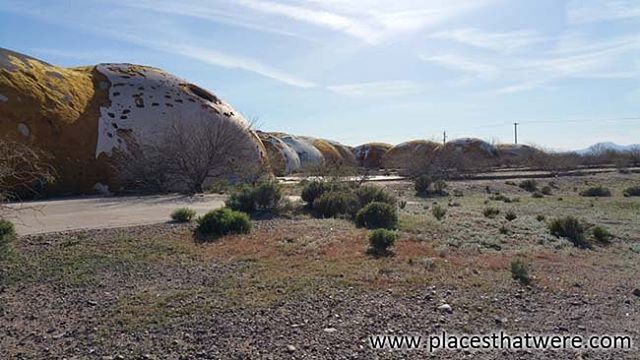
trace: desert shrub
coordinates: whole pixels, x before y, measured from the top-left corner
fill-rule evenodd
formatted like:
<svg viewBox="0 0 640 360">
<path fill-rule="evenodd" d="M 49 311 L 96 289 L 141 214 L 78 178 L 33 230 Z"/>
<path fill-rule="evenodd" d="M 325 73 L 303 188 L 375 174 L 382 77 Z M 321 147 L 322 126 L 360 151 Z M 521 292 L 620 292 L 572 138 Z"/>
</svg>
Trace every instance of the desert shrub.
<svg viewBox="0 0 640 360">
<path fill-rule="evenodd" d="M 367 205 L 358 212 L 356 218 L 356 225 L 372 229 L 381 228 L 392 229 L 396 229 L 398 220 L 397 211 L 395 207 L 386 203 L 374 202 Z"/>
<path fill-rule="evenodd" d="M 176 222 L 188 222 L 192 221 L 195 217 L 196 215 L 196 211 L 192 209 L 188 208 L 178 208 L 171 213 L 171 219 Z"/>
<path fill-rule="evenodd" d="M 448 186 L 448 185 L 445 180 L 440 179 L 438 180 L 436 180 L 433 184 L 434 192 L 440 195 L 444 195 L 446 194 L 446 190 Z"/>
<path fill-rule="evenodd" d="M 508 210 L 505 214 L 505 219 L 508 221 L 512 221 L 516 219 L 517 217 L 517 216 L 514 211 L 510 210 Z"/>
<path fill-rule="evenodd" d="M 346 192 L 328 192 L 321 195 L 314 200 L 312 207 L 319 217 L 330 217 L 353 216 L 357 211 L 359 207 L 359 203 L 358 198 L 355 194 Z"/>
<path fill-rule="evenodd" d="M 592 233 L 595 240 L 599 243 L 608 244 L 612 240 L 613 236 L 607 229 L 601 226 L 596 226 L 592 229 Z"/>
<path fill-rule="evenodd" d="M 528 273 L 528 267 L 525 262 L 520 259 L 515 259 L 517 260 L 512 261 L 510 266 L 511 274 L 513 279 L 519 281 L 522 285 L 527 285 L 531 283 L 531 279 Z"/>
<path fill-rule="evenodd" d="M 453 191 L 453 195 L 456 197 L 463 197 L 464 195 L 463 191 L 458 189 L 454 189 Z"/>
<path fill-rule="evenodd" d="M 225 204 L 229 208 L 236 211 L 240 211 L 248 213 L 252 213 L 256 211 L 273 211 L 277 210 L 280 201 L 282 197 L 282 190 L 280 185 L 273 181 L 264 181 L 252 186 L 248 185 L 244 185 L 232 193 Z"/>
<path fill-rule="evenodd" d="M 532 194 L 532 197 L 535 198 L 543 198 L 544 196 L 544 194 L 538 191 L 534 191 Z"/>
<path fill-rule="evenodd" d="M 558 218 L 551 221 L 548 226 L 552 235 L 566 238 L 572 242 L 575 246 L 583 248 L 589 248 L 590 245 L 585 238 L 585 230 L 584 226 L 577 218 L 570 216 Z"/>
<path fill-rule="evenodd" d="M 247 213 L 251 213 L 255 211 L 256 208 L 253 191 L 253 188 L 247 185 L 241 187 L 232 193 L 229 197 L 225 203 L 226 207 L 227 207 L 235 211 L 239 211 Z"/>
<path fill-rule="evenodd" d="M 640 186 L 632 186 L 627 188 L 626 188 L 623 193 L 625 197 L 636 196 L 640 196 Z"/>
<path fill-rule="evenodd" d="M 492 207 L 488 207 L 484 209 L 483 212 L 484 217 L 492 219 L 499 215 L 500 211 L 498 208 Z"/>
<path fill-rule="evenodd" d="M 275 211 L 282 197 L 282 188 L 277 182 L 273 181 L 265 181 L 257 184 L 252 190 L 252 194 L 256 209 L 264 211 Z"/>
<path fill-rule="evenodd" d="M 427 195 L 431 186 L 432 182 L 432 178 L 428 175 L 419 175 L 414 181 L 414 187 L 418 195 Z"/>
<path fill-rule="evenodd" d="M 316 198 L 327 192 L 331 191 L 334 186 L 330 183 L 321 181 L 314 180 L 309 182 L 303 187 L 301 195 L 302 200 L 312 205 Z"/>
<path fill-rule="evenodd" d="M 533 179 L 528 179 L 520 182 L 518 185 L 520 188 L 526 190 L 526 191 L 531 192 L 537 191 L 537 181 Z"/>
<path fill-rule="evenodd" d="M 499 229 L 499 233 L 505 235 L 509 233 L 509 229 L 503 224 L 502 224 Z"/>
<path fill-rule="evenodd" d="M 377 254 L 383 254 L 387 252 L 389 247 L 393 246 L 393 245 L 397 239 L 398 235 L 395 231 L 384 229 L 376 229 L 370 232 L 369 237 L 370 251 Z"/>
<path fill-rule="evenodd" d="M 540 222 L 542 222 L 546 220 L 546 216 L 541 214 L 540 214 L 536 216 L 536 220 Z"/>
<path fill-rule="evenodd" d="M 441 220 L 445 217 L 447 210 L 447 209 L 443 207 L 438 204 L 437 204 L 432 207 L 432 213 L 435 218 L 439 220 Z"/>
<path fill-rule="evenodd" d="M 611 191 L 607 188 L 600 185 L 598 186 L 592 187 L 587 189 L 580 192 L 580 195 L 586 197 L 607 197 L 611 196 Z"/>
<path fill-rule="evenodd" d="M 404 209 L 406 207 L 407 203 L 407 201 L 403 200 L 402 199 L 399 203 L 399 207 L 400 209 Z"/>
<path fill-rule="evenodd" d="M 211 211 L 200 217 L 196 220 L 198 225 L 195 231 L 199 235 L 205 237 L 215 237 L 230 234 L 245 234 L 251 231 L 252 225 L 248 215 L 242 212 L 236 211 L 226 208 L 223 208 Z"/>
<path fill-rule="evenodd" d="M 391 205 L 395 205 L 397 201 L 395 197 L 387 192 L 382 188 L 374 186 L 361 186 L 354 191 L 357 196 L 361 207 L 363 207 L 370 203 L 375 202 L 380 202 L 387 203 Z"/>
<path fill-rule="evenodd" d="M 540 192 L 545 195 L 551 195 L 552 193 L 552 188 L 549 186 L 545 186 L 540 189 Z"/>
<path fill-rule="evenodd" d="M 0 219 L 0 258 L 4 257 L 4 256 L 8 251 L 11 242 L 16 236 L 15 228 L 12 222 L 8 221 L 9 220 Z"/>
</svg>

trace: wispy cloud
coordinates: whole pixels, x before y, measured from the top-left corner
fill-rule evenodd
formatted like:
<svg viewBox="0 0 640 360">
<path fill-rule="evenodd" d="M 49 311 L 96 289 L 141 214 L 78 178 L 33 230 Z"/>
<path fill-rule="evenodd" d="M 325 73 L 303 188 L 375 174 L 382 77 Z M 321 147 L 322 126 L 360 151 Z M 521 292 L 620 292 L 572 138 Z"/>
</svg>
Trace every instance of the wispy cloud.
<svg viewBox="0 0 640 360">
<path fill-rule="evenodd" d="M 505 52 L 511 52 L 545 40 L 545 38 L 539 35 L 535 31 L 527 30 L 522 30 L 510 32 L 487 32 L 479 29 L 471 28 L 460 28 L 456 29 L 438 32 L 432 35 L 433 38 L 450 40 L 469 45 L 481 48 Z"/>
<path fill-rule="evenodd" d="M 597 22 L 624 19 L 640 17 L 640 2 L 636 0 L 572 0 L 567 5 L 567 17 L 570 24 L 577 24 Z"/>
<path fill-rule="evenodd" d="M 445 54 L 441 55 L 437 55 L 433 56 L 421 55 L 420 59 L 427 62 L 431 62 L 450 69 L 463 71 L 464 72 L 470 73 L 477 77 L 487 79 L 494 78 L 500 71 L 499 67 L 495 65 L 479 61 L 462 56 L 451 54 Z"/>
<path fill-rule="evenodd" d="M 480 79 L 487 83 L 492 83 L 498 85 L 497 89 L 490 92 L 503 93 L 509 93 L 530 90 L 558 80 L 573 78 L 590 79 L 630 79 L 640 77 L 640 63 L 633 61 L 635 55 L 640 54 L 640 36 L 636 35 L 586 43 L 579 41 L 581 45 L 561 43 L 558 47 L 533 57 L 496 56 L 492 57 L 465 56 L 454 54 L 444 54 L 432 56 L 420 56 L 422 60 L 433 63 L 468 74 L 472 74 L 476 80 Z M 471 84 L 469 76 L 462 78 L 461 84 Z"/>
<path fill-rule="evenodd" d="M 351 97 L 366 98 L 375 98 L 398 97 L 416 94 L 425 91 L 425 86 L 411 81 L 401 80 L 395 81 L 368 82 L 336 85 L 326 87 L 330 90 L 338 94 Z"/>
</svg>

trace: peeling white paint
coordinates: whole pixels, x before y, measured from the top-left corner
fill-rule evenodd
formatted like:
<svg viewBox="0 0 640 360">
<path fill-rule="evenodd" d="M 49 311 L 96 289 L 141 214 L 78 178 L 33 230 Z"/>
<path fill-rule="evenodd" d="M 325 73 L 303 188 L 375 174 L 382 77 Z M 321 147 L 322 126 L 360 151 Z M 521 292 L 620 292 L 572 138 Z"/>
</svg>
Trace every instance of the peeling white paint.
<svg viewBox="0 0 640 360">
<path fill-rule="evenodd" d="M 98 138 L 95 155 L 105 154 L 110 155 L 115 148 L 126 149 L 126 141 L 122 135 L 129 134 L 141 145 L 152 141 L 162 135 L 167 128 L 176 121 L 184 121 L 204 119 L 247 125 L 246 120 L 226 103 L 198 87 L 193 88 L 200 92 L 200 96 L 188 89 L 192 85 L 186 81 L 157 69 L 126 64 L 101 64 L 96 67 L 99 72 L 106 76 L 110 83 L 109 94 L 110 106 L 101 108 L 98 124 Z M 259 147 L 256 139 L 248 135 L 246 140 L 252 143 L 256 151 L 256 161 L 259 161 Z"/>
<path fill-rule="evenodd" d="M 297 153 L 301 163 L 301 167 L 306 167 L 310 166 L 319 165 L 324 162 L 324 158 L 321 152 L 316 148 L 307 140 L 291 135 L 279 135 L 280 139 L 292 148 Z"/>
<path fill-rule="evenodd" d="M 28 126 L 24 123 L 19 123 L 18 126 L 18 130 L 22 136 L 27 137 L 29 137 L 30 133 L 30 130 Z"/>
</svg>

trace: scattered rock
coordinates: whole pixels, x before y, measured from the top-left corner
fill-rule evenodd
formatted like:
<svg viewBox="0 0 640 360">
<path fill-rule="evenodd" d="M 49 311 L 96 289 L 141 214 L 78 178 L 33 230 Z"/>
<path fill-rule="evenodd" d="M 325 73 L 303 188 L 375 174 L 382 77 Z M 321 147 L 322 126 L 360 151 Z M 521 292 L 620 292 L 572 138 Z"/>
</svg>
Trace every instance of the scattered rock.
<svg viewBox="0 0 640 360">
<path fill-rule="evenodd" d="M 294 352 L 296 351 L 296 347 L 292 345 L 287 345 L 287 351 L 290 352 Z"/>
<path fill-rule="evenodd" d="M 632 294 L 638 297 L 640 297 L 640 288 L 637 288 L 633 290 Z"/>
<path fill-rule="evenodd" d="M 338 330 L 332 327 L 327 327 L 329 328 L 324 328 L 324 332 L 328 333 L 332 333 L 337 331 Z"/>
<path fill-rule="evenodd" d="M 451 306 L 447 304 L 443 304 L 439 306 L 438 305 L 437 309 L 444 312 L 451 313 L 453 312 L 453 310 Z"/>
</svg>

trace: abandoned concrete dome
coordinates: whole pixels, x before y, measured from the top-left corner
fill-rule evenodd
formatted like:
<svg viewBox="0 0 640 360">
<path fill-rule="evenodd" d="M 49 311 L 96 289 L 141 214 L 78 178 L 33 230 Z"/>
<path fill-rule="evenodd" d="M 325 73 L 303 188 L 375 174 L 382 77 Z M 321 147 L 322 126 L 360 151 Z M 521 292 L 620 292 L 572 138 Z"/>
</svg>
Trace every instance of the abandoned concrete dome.
<svg viewBox="0 0 640 360">
<path fill-rule="evenodd" d="M 256 131 L 265 146 L 270 167 L 275 176 L 283 176 L 299 170 L 301 167 L 301 162 L 297 152 L 281 139 L 273 134 L 260 131 Z"/>
<path fill-rule="evenodd" d="M 397 145 L 391 148 L 382 158 L 382 164 L 384 168 L 391 169 L 407 169 L 418 163 L 425 163 L 432 159 L 437 155 L 441 148 L 441 144 L 432 141 L 424 140 L 412 140 Z"/>
<path fill-rule="evenodd" d="M 238 162 L 261 166 L 265 160 L 266 150 L 257 136 L 247 129 L 245 119 L 228 104 L 206 90 L 156 68 L 129 64 L 104 64 L 75 68 L 63 68 L 5 49 L 0 49 L 0 133 L 11 139 L 30 145 L 49 154 L 59 178 L 49 191 L 55 193 L 90 193 L 96 187 L 113 186 L 116 182 L 110 161 L 115 151 L 125 151 L 133 144 L 143 145 L 152 141 L 174 122 L 186 122 L 197 118 L 219 123 L 225 127 L 242 132 L 242 149 L 236 155 Z"/>
<path fill-rule="evenodd" d="M 357 146 L 353 150 L 358 166 L 363 167 L 369 169 L 377 169 L 382 167 L 382 162 L 383 156 L 394 146 L 390 144 L 373 142 L 372 143 L 368 143 Z"/>
<path fill-rule="evenodd" d="M 297 153 L 300 160 L 301 168 L 307 168 L 320 165 L 324 163 L 324 155 L 312 144 L 312 140 L 310 138 L 298 137 L 293 135 L 281 133 L 271 133 L 280 139 L 290 147 Z"/>
<path fill-rule="evenodd" d="M 493 145 L 480 139 L 474 138 L 461 138 L 452 140 L 446 143 L 443 150 L 446 152 L 451 152 L 468 156 L 470 157 L 493 158 L 499 155 L 498 149 Z"/>
</svg>

